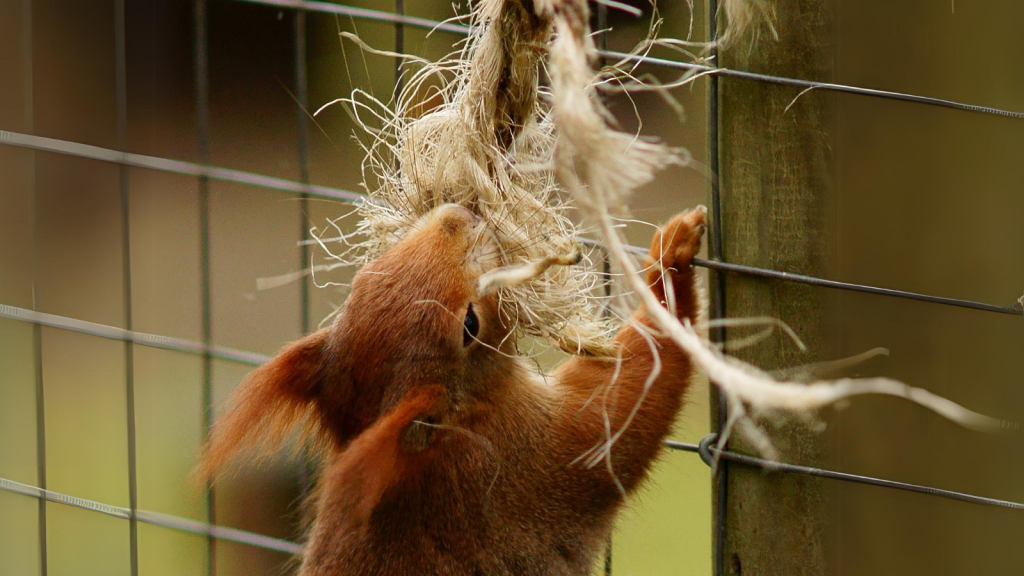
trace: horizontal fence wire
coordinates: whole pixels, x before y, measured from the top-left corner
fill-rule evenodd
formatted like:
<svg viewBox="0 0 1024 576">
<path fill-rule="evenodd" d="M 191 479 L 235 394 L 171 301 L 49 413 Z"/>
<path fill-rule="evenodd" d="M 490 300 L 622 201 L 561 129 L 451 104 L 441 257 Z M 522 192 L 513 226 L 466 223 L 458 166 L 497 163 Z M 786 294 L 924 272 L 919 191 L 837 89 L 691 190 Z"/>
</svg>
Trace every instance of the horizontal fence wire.
<svg viewBox="0 0 1024 576">
<path fill-rule="evenodd" d="M 293 9 L 309 12 L 346 16 L 356 19 L 407 26 L 423 29 L 447 32 L 462 35 L 466 35 L 471 31 L 471 27 L 451 22 L 444 22 L 401 14 L 326 2 L 309 0 L 230 0 L 240 3 L 252 4 L 272 7 Z"/>
<path fill-rule="evenodd" d="M 209 536 L 217 539 L 230 541 L 255 547 L 291 554 L 302 554 L 303 548 L 300 544 L 260 534 L 238 529 L 208 524 L 185 518 L 149 511 L 139 510 L 133 515 L 131 508 L 120 507 L 80 498 L 3 478 L 0 478 L 0 489 L 10 492 L 104 514 L 126 520 L 136 519 L 136 521 L 178 531 Z"/>
<path fill-rule="evenodd" d="M 1018 301 L 1009 306 L 1003 306 L 967 300 L 928 295 L 873 286 L 817 278 L 805 275 L 767 269 L 713 260 L 706 260 L 695 258 L 694 265 L 727 272 L 775 279 L 789 282 L 854 291 L 921 301 L 1013 315 L 1024 315 L 1024 296 Z"/>
<path fill-rule="evenodd" d="M 247 351 L 215 345 L 208 346 L 200 342 L 181 338 L 144 333 L 87 321 L 0 304 L 0 318 L 17 320 L 39 325 L 57 328 L 113 340 L 128 342 L 149 347 L 200 355 L 208 354 L 214 358 L 254 366 L 260 365 L 269 360 L 269 356 Z"/>
<path fill-rule="evenodd" d="M 1024 504 L 1010 501 L 979 496 L 931 487 L 854 474 L 834 471 L 774 461 L 726 450 L 717 449 L 718 433 L 707 434 L 697 445 L 669 440 L 664 444 L 671 449 L 699 454 L 702 460 L 709 466 L 713 467 L 718 459 L 760 468 L 768 472 L 780 472 L 793 473 L 921 493 L 964 502 L 1008 508 L 1018 510 L 1024 510 Z"/>
<path fill-rule="evenodd" d="M 236 183 L 291 193 L 302 194 L 351 203 L 355 203 L 367 200 L 366 196 L 359 193 L 310 184 L 238 170 L 211 166 L 184 161 L 124 152 L 85 144 L 0 130 L 0 144 L 10 145 L 47 152 L 50 152 L 177 174 L 207 178 L 219 181 Z"/>
<path fill-rule="evenodd" d="M 113 150 L 90 145 L 0 130 L 0 144 L 121 164 L 130 166 L 242 184 L 289 193 L 354 203 L 373 201 L 364 194 L 352 191 L 300 182 L 243 171 Z M 741 274 L 845 290 L 863 292 L 1012 315 L 1024 315 L 1024 297 L 1009 306 L 1003 306 L 961 299 L 957 299 L 812 277 L 793 273 L 718 261 L 696 258 L 692 260 L 695 266 Z M 647 249 L 636 246 L 628 246 L 630 251 L 641 256 L 646 255 Z M 601 245 L 595 239 L 580 238 L 583 243 L 593 246 Z"/>
<path fill-rule="evenodd" d="M 937 98 L 877 89 L 783 77 L 712 66 L 628 53 L 609 51 L 608 56 L 655 66 L 682 70 L 703 74 L 712 74 L 720 76 L 760 82 L 810 90 L 822 90 L 903 101 L 964 111 L 981 113 L 1017 119 L 1024 119 L 1024 112 L 1010 111 L 992 107 L 975 105 Z"/>
<path fill-rule="evenodd" d="M 970 503 L 1020 510 L 1024 510 L 1024 504 L 925 486 L 768 460 L 715 447 L 718 437 L 715 432 L 707 435 L 697 444 L 668 440 L 664 441 L 665 446 L 674 450 L 698 454 L 704 463 L 712 467 L 718 458 L 741 464 L 760 468 L 768 472 L 779 472 L 792 473 L 914 492 Z M 178 531 L 208 536 L 214 538 L 295 555 L 302 554 L 303 545 L 285 540 L 243 530 L 209 524 L 181 517 L 143 510 L 138 510 L 134 517 L 137 521 Z M 127 520 L 133 517 L 131 509 L 80 498 L 0 477 L 0 490 L 6 491 L 91 511 Z"/>
<path fill-rule="evenodd" d="M 653 66 L 681 70 L 705 75 L 709 74 L 810 90 L 823 90 L 853 94 L 863 96 L 896 100 L 1018 119 L 1024 119 L 1024 112 L 1012 111 L 936 98 L 885 90 L 783 77 L 655 57 L 644 54 L 634 54 L 616 51 L 598 50 L 599 55 L 607 58 L 635 62 Z M 346 16 L 355 19 L 405 25 L 428 30 L 435 30 L 464 35 L 471 32 L 471 27 L 447 21 L 439 21 L 388 12 L 309 0 L 223 0 L 243 3 Z"/>
</svg>

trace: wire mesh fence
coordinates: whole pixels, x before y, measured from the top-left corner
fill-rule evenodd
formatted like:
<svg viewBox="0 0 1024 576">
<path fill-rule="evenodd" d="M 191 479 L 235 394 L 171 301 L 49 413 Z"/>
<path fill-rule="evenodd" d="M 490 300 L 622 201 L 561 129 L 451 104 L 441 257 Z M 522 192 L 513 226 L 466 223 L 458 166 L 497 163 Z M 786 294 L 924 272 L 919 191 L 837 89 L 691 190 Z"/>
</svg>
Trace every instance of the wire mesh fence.
<svg viewBox="0 0 1024 576">
<path fill-rule="evenodd" d="M 291 554 L 301 554 L 301 545 L 278 538 L 218 525 L 215 489 L 207 489 L 205 522 L 139 509 L 136 470 L 136 414 L 133 375 L 134 344 L 196 355 L 202 358 L 203 432 L 212 425 L 214 400 L 213 367 L 215 360 L 255 367 L 268 359 L 263 354 L 217 345 L 213 337 L 210 182 L 229 182 L 291 194 L 299 198 L 301 218 L 296 227 L 301 238 L 309 230 L 308 201 L 319 198 L 354 203 L 366 200 L 361 193 L 311 183 L 309 168 L 309 80 L 306 13 L 320 13 L 393 25 L 397 52 L 402 52 L 405 27 L 464 34 L 470 31 L 466 26 L 405 15 L 403 1 L 396 0 L 394 13 L 329 3 L 299 0 L 215 0 L 222 3 L 246 3 L 293 11 L 294 97 L 296 103 L 298 178 L 293 180 L 210 164 L 210 90 L 208 0 L 195 0 L 193 10 L 195 93 L 198 162 L 192 162 L 128 152 L 127 135 L 128 121 L 125 0 L 115 2 L 116 148 L 107 148 L 31 134 L 0 130 L 0 145 L 105 162 L 117 166 L 121 202 L 124 328 L 0 304 L 0 317 L 36 325 L 35 363 L 42 364 L 39 328 L 45 326 L 124 343 L 128 467 L 128 507 L 121 507 L 48 490 L 46 479 L 45 405 L 40 369 L 37 384 L 37 415 L 38 487 L 0 477 L 0 489 L 40 500 L 41 566 L 46 574 L 47 538 L 45 502 L 55 502 L 129 521 L 130 574 L 139 574 L 138 522 L 208 537 L 207 573 L 214 574 L 218 539 Z M 201 341 L 133 331 L 132 308 L 129 171 L 132 167 L 193 177 L 198 182 L 200 251 Z M 693 262 L 718 275 L 711 310 L 712 319 L 724 317 L 724 289 L 728 275 L 735 274 L 926 302 L 999 314 L 1023 315 L 1022 303 L 995 304 L 821 278 L 724 261 L 723 255 L 721 205 L 718 189 L 718 107 L 719 77 L 811 90 L 823 90 L 945 108 L 1015 121 L 1024 119 L 1024 113 L 918 95 L 763 74 L 648 56 L 636 56 L 608 49 L 602 44 L 601 55 L 611 60 L 639 60 L 642 65 L 701 73 L 709 84 L 708 132 L 712 214 L 710 257 Z M 1023 504 L 938 488 L 766 460 L 711 447 L 717 436 L 712 432 L 698 444 L 669 441 L 665 444 L 674 450 L 698 454 L 707 463 L 730 463 L 922 493 L 966 502 L 1022 510 Z M 311 329 L 309 285 L 300 284 L 300 324 L 303 334 Z M 727 465 L 719 465 L 716 476 L 720 520 L 725 518 Z M 714 540 L 716 573 L 723 573 L 724 521 L 717 522 Z M 24 29 L 31 32 L 33 0 L 22 0 Z M 309 248 L 303 243 L 296 264 L 301 270 L 310 264 Z M 32 71 L 31 38 L 28 39 L 26 74 Z M 714 18 L 709 18 L 709 37 L 714 37 Z M 396 65 L 396 86 L 401 84 L 401 71 Z M 612 573 L 611 561 L 605 564 L 606 573 Z M 712 0 L 709 11 L 713 14 L 718 10 Z M 604 6 L 599 6 L 599 19 L 604 17 Z M 308 489 L 308 477 L 304 476 L 304 489 Z M 723 335 L 712 333 L 720 342 Z"/>
</svg>

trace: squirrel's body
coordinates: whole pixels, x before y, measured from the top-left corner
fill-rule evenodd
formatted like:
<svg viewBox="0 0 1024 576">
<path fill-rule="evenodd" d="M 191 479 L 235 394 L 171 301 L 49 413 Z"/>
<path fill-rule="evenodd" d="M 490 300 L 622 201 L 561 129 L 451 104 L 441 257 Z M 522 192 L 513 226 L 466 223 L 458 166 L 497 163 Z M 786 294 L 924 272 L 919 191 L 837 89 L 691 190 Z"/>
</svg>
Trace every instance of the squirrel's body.
<svg viewBox="0 0 1024 576">
<path fill-rule="evenodd" d="M 411 473 L 399 478 L 368 516 L 331 513 L 351 507 L 351 494 L 361 494 L 361 480 L 350 475 L 352 461 L 338 462 L 326 469 L 318 500 L 317 519 L 301 574 L 305 576 L 352 574 L 524 575 L 529 574 L 587 574 L 595 551 L 605 545 L 612 512 L 608 508 L 596 517 L 580 499 L 588 490 L 562 479 L 547 439 L 556 426 L 557 409 L 550 392 L 542 389 L 527 370 L 519 366 L 520 375 L 501 380 L 503 384 L 522 389 L 504 391 L 491 403 L 485 400 L 465 406 L 464 413 L 434 430 L 428 450 L 432 453 Z M 361 456 L 378 460 L 379 450 L 369 449 Z"/>
<path fill-rule="evenodd" d="M 234 407 L 217 427 L 203 466 L 211 474 L 244 445 L 280 437 L 305 416 L 324 449 L 324 466 L 316 494 L 316 515 L 300 573 L 304 576 L 481 575 L 587 575 L 605 544 L 623 496 L 635 489 L 652 463 L 678 411 L 691 375 L 690 361 L 677 347 L 633 326 L 646 324 L 642 307 L 617 336 L 621 361 L 573 357 L 548 376 L 538 375 L 517 353 L 510 327 L 502 325 L 495 295 L 477 297 L 476 280 L 494 264 L 494 253 L 481 222 L 466 209 L 443 205 L 421 221 L 416 231 L 358 273 L 352 293 L 333 325 L 292 345 L 250 377 L 234 394 Z M 694 319 L 698 311 L 690 260 L 699 247 L 705 212 L 702 208 L 676 217 L 653 240 L 649 281 L 664 302 L 666 284 L 679 318 Z M 592 466 L 584 461 L 611 436 L 616 438 L 608 456 Z"/>
</svg>

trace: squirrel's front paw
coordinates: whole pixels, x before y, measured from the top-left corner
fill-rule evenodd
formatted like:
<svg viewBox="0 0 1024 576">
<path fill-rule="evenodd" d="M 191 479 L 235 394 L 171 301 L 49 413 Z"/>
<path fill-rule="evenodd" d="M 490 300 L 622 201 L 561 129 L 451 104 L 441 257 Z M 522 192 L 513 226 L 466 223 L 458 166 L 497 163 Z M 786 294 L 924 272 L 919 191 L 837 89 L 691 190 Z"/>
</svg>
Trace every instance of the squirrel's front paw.
<svg viewBox="0 0 1024 576">
<path fill-rule="evenodd" d="M 699 252 L 701 245 L 701 238 L 706 228 L 707 207 L 699 205 L 690 211 L 680 213 L 671 219 L 654 237 L 652 241 L 650 256 L 658 261 L 663 269 L 673 268 L 680 271 L 688 269 L 694 256 Z"/>
</svg>

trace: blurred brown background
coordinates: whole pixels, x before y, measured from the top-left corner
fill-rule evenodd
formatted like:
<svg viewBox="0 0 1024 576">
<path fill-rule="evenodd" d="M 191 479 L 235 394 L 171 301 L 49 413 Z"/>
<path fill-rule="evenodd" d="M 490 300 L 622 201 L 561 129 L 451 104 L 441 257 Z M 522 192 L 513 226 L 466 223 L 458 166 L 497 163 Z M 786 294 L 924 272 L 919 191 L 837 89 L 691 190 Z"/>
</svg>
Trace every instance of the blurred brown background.
<svg viewBox="0 0 1024 576">
<path fill-rule="evenodd" d="M 822 153 L 803 164 L 826 163 L 830 179 L 814 221 L 760 222 L 758 211 L 738 210 L 738 197 L 772 200 L 792 181 L 750 176 L 768 173 L 784 143 L 771 140 L 729 150 L 722 186 L 726 230 L 759 230 L 760 243 L 725 247 L 726 260 L 785 268 L 775 257 L 788 229 L 815 228 L 821 248 L 814 267 L 827 278 L 1009 305 L 1024 289 L 1024 194 L 1019 186 L 1024 121 L 859 96 L 811 92 L 789 108 L 723 106 L 723 125 L 753 133 L 787 122 L 819 138 Z M 1024 513 L 833 481 L 778 477 L 732 468 L 747 490 L 734 501 L 729 526 L 745 537 L 731 543 L 741 561 L 752 542 L 769 543 L 790 558 L 819 557 L 829 574 L 1016 574 L 1024 563 Z M 1011 0 L 983 3 L 846 1 L 787 4 L 770 64 L 741 53 L 723 55 L 730 66 L 791 66 L 825 61 L 826 80 L 1024 111 L 1024 42 L 1017 33 L 1024 6 Z M 802 290 L 729 276 L 730 301 L 761 300 L 770 312 L 796 297 L 822 311 L 813 356 L 794 358 L 779 338 L 746 353 L 769 364 L 810 362 L 887 346 L 892 356 L 863 365 L 859 373 L 893 376 L 1009 422 L 1024 421 L 1024 320 L 1016 317 L 825 289 Z M 0 303 L 116 326 L 126 325 L 119 166 L 0 144 Z M 0 477 L 38 486 L 36 380 L 42 374 L 48 489 L 123 507 L 129 506 L 124 344 L 49 327 L 40 330 L 41 373 L 31 324 L 0 318 Z M 114 1 L 0 0 L 0 129 L 118 149 Z M 209 184 L 212 342 L 269 355 L 343 302 L 344 290 L 312 288 L 307 310 L 298 284 L 257 291 L 255 280 L 301 269 L 302 207 L 295 195 L 214 181 Z M 210 164 L 295 180 L 300 179 L 294 61 L 293 11 L 228 0 L 209 1 Z M 828 431 L 814 437 L 814 457 L 836 469 L 1024 502 L 1022 434 L 986 435 L 965 431 L 915 406 L 893 399 L 863 397 L 841 412 L 827 414 Z M 196 340 L 203 339 L 198 178 L 129 168 L 131 317 L 133 330 Z M 192 3 L 173 0 L 126 1 L 127 151 L 199 162 Z M 203 493 L 188 478 L 203 435 L 203 360 L 198 356 L 134 346 L 139 508 L 204 521 L 209 516 Z M 693 454 L 667 453 L 649 485 L 620 519 L 614 541 L 614 575 L 711 574 L 711 473 Z M 707 82 L 671 91 L 685 112 L 681 118 L 655 93 L 634 96 L 644 133 L 687 148 L 695 158 L 690 168 L 671 167 L 632 201 L 635 216 L 654 223 L 708 199 Z M 375 47 L 393 47 L 393 26 L 312 12 L 307 15 L 310 106 L 315 108 L 358 87 L 383 97 L 393 89 L 393 61 L 338 42 L 338 30 L 354 31 Z M 260 467 L 248 467 L 216 488 L 215 523 L 289 539 L 299 538 L 300 463 L 283 458 Z M 52 503 L 46 505 L 48 575 L 129 574 L 129 535 L 125 520 Z M 358 191 L 360 151 L 351 138 L 354 127 L 338 106 L 309 124 L 310 182 Z M 0 490 L 0 574 L 41 574 L 38 501 Z M 204 574 L 208 563 L 206 538 L 142 524 L 139 528 L 139 574 Z M 278 574 L 291 568 L 288 555 L 219 541 L 215 563 L 217 574 Z M 707 386 L 695 386 L 674 438 L 696 443 L 710 428 Z M 758 104 L 791 101 L 799 90 L 722 78 L 719 86 Z M 444 56 L 459 37 L 406 27 L 405 50 L 431 58 Z M 813 54 L 797 40 L 808 5 L 827 8 L 830 32 Z M 612 12 L 610 48 L 628 50 L 646 31 L 648 21 Z M 213 363 L 214 401 L 218 406 L 250 368 L 219 359 Z M 682 2 L 659 2 L 667 37 L 686 37 L 691 12 Z M 338 202 L 310 199 L 306 215 L 315 226 L 350 210 Z M 762 506 L 783 492 L 789 495 L 770 524 L 755 522 L 738 506 Z M 454 14 L 450 2 L 406 2 L 409 14 L 439 20 Z M 626 130 L 641 127 L 629 101 L 613 96 L 611 106 Z M 754 563 L 726 566 L 735 574 L 783 574 L 760 555 Z M 822 534 L 800 533 L 795 517 L 816 517 Z M 706 5 L 695 5 L 695 39 L 704 40 Z M 640 225 L 627 230 L 632 242 L 646 244 L 651 230 Z M 390 12 L 391 2 L 363 1 L 351 4 Z M 664 81 L 673 75 L 645 67 Z"/>
</svg>

